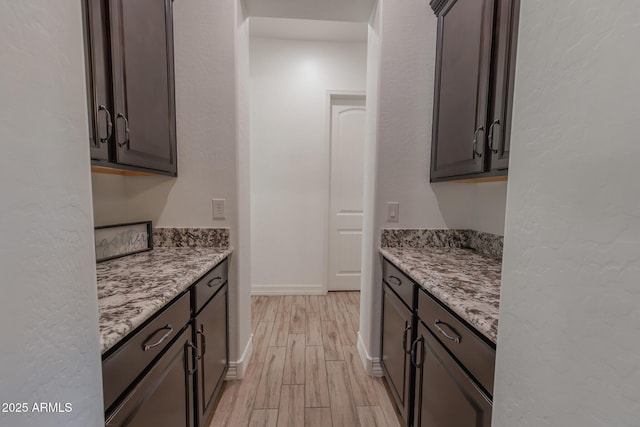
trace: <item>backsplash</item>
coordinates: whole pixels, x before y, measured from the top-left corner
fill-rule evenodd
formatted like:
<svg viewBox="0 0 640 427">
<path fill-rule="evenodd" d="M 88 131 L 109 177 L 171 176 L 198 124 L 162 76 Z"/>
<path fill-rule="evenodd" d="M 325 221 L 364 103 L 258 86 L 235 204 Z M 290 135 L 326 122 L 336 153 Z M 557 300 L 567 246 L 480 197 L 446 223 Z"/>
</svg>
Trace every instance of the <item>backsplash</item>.
<svg viewBox="0 0 640 427">
<path fill-rule="evenodd" d="M 472 230 L 464 230 L 467 237 L 466 247 L 473 249 L 483 254 L 496 258 L 502 259 L 503 251 L 503 236 Z"/>
<path fill-rule="evenodd" d="M 153 240 L 154 246 L 165 247 L 205 247 L 228 248 L 230 245 L 229 228 L 153 228 Z"/>
<path fill-rule="evenodd" d="M 418 249 L 426 247 L 443 247 L 466 248 L 472 249 L 485 255 L 501 259 L 503 247 L 503 236 L 496 235 L 472 230 L 444 229 L 383 229 L 381 235 L 381 247 L 385 248 L 413 248 Z"/>
<path fill-rule="evenodd" d="M 381 237 L 381 247 L 398 248 L 412 248 L 435 247 L 454 247 L 458 248 L 465 247 L 466 239 L 465 230 L 445 229 L 383 229 Z"/>
</svg>

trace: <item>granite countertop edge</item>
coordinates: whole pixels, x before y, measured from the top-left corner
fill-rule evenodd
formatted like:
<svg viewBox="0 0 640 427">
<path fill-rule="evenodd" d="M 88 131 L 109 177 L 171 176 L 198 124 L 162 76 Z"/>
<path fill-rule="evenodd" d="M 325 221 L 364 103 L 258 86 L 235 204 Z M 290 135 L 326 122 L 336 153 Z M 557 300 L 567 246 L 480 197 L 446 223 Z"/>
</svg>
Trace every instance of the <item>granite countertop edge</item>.
<svg viewBox="0 0 640 427">
<path fill-rule="evenodd" d="M 233 247 L 157 247 L 151 251 L 99 263 L 96 267 L 97 273 L 100 346 L 103 355 L 198 280 L 214 267 L 232 254 Z"/>
<path fill-rule="evenodd" d="M 497 340 L 501 262 L 495 259 L 469 249 L 455 248 L 382 248 L 378 251 L 420 286 L 431 294 L 485 337 L 495 344 Z M 461 266 L 466 267 L 466 260 L 469 260 L 470 268 L 463 272 Z M 482 269 L 478 270 L 478 263 L 482 263 Z"/>
</svg>

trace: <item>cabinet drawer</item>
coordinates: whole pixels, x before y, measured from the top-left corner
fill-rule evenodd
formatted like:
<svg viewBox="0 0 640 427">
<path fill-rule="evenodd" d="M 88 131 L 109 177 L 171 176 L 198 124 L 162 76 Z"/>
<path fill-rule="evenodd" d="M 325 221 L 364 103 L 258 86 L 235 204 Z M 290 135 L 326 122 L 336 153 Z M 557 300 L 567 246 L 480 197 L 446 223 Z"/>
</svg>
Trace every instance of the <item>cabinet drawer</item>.
<svg viewBox="0 0 640 427">
<path fill-rule="evenodd" d="M 414 282 L 391 263 L 385 259 L 383 263 L 383 280 L 400 298 L 407 307 L 411 310 L 413 309 L 413 300 Z"/>
<path fill-rule="evenodd" d="M 477 332 L 471 329 L 451 314 L 422 289 L 418 293 L 418 314 L 419 318 L 439 340 L 469 372 L 489 394 L 493 396 L 493 389 L 495 358 L 495 350 L 480 337 Z"/>
<path fill-rule="evenodd" d="M 190 301 L 188 292 L 164 310 L 154 319 L 129 339 L 119 348 L 104 360 L 102 366 L 105 410 L 109 408 L 125 390 L 142 372 L 173 340 L 188 322 L 190 317 Z"/>
<path fill-rule="evenodd" d="M 228 281 L 228 264 L 227 259 L 225 259 L 202 278 L 198 282 L 195 286 L 193 291 L 195 296 L 195 313 L 199 312 L 210 298 Z"/>
<path fill-rule="evenodd" d="M 165 427 L 193 427 L 193 378 L 189 371 L 193 365 L 193 350 L 190 345 L 192 329 L 188 326 L 137 384 L 115 408 L 106 415 L 105 427 L 127 427 L 142 426 Z"/>
</svg>

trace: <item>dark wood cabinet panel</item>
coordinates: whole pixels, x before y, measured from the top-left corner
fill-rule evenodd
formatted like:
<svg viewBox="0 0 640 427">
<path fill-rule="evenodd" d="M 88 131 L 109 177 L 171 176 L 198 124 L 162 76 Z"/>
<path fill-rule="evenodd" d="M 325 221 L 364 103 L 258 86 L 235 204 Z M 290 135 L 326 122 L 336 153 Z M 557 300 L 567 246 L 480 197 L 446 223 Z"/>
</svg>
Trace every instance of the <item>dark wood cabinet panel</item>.
<svg viewBox="0 0 640 427">
<path fill-rule="evenodd" d="M 495 57 L 492 85 L 494 89 L 493 103 L 488 122 L 488 146 L 491 157 L 490 162 L 490 170 L 503 170 L 508 168 L 510 145 L 510 140 L 516 52 L 519 15 L 519 0 L 497 0 L 494 47 Z"/>
<path fill-rule="evenodd" d="M 199 370 L 197 380 L 198 394 L 198 423 L 200 427 L 207 427 L 221 389 L 228 367 L 228 287 L 226 283 L 197 315 L 195 320 L 196 330 L 196 335 L 194 339 L 197 343 L 200 357 L 199 362 Z"/>
<path fill-rule="evenodd" d="M 135 388 L 125 397 L 120 405 L 106 419 L 105 426 L 123 427 L 194 427 L 192 368 L 194 364 L 191 339 L 192 331 L 189 326 L 177 339 L 156 363 Z"/>
<path fill-rule="evenodd" d="M 491 423 L 495 347 L 485 341 L 476 330 L 457 317 L 443 305 L 384 258 L 383 263 L 381 345 L 381 366 L 396 404 L 407 426 L 434 427 L 488 427 Z M 386 282 L 391 275 L 401 277 L 414 287 L 409 308 Z"/>
<path fill-rule="evenodd" d="M 415 287 L 413 282 L 394 265 L 385 261 L 383 264 L 383 280 L 393 292 L 395 292 L 402 302 L 406 305 L 409 310 L 411 310 L 414 304 L 414 293 Z"/>
<path fill-rule="evenodd" d="M 89 98 L 90 146 L 92 165 L 175 176 L 177 172 L 177 151 L 175 117 L 173 31 L 173 17 L 172 0 L 85 0 L 87 68 L 87 85 Z"/>
<path fill-rule="evenodd" d="M 88 0 L 84 3 L 85 15 L 85 27 L 86 39 L 85 48 L 87 73 L 88 109 L 88 115 L 90 127 L 90 154 L 92 160 L 108 160 L 110 147 L 113 136 L 113 119 L 112 114 L 113 110 L 111 88 L 111 71 L 108 20 L 108 11 L 103 0 Z"/>
<path fill-rule="evenodd" d="M 432 178 L 436 178 L 482 172 L 484 168 L 483 156 L 486 133 L 485 124 L 489 99 L 489 78 L 491 66 L 492 28 L 494 0 L 450 0 L 443 8 L 438 17 L 437 61 L 434 106 L 432 158 Z"/>
<path fill-rule="evenodd" d="M 412 331 L 413 313 L 401 301 L 398 297 L 387 285 L 383 284 L 382 330 L 381 339 L 381 365 L 395 400 L 405 421 L 408 421 L 411 402 L 411 368 L 408 349 L 412 339 Z"/>
<path fill-rule="evenodd" d="M 425 427 L 448 427 L 452 426 L 477 427 L 489 427 L 491 423 L 492 403 L 477 387 L 455 360 L 433 336 L 422 322 L 418 322 L 417 329 L 418 336 L 413 347 L 414 351 L 412 360 L 416 363 L 416 388 L 415 397 L 414 426 Z"/>
<path fill-rule="evenodd" d="M 417 312 L 420 321 L 424 323 L 444 347 L 448 349 L 471 376 L 492 396 L 494 384 L 495 350 L 495 344 L 490 343 L 459 320 L 436 300 L 421 289 L 418 293 Z"/>
<path fill-rule="evenodd" d="M 431 160 L 431 181 L 455 180 L 506 175 L 508 167 L 511 110 L 515 64 L 517 25 L 519 10 L 519 0 L 432 0 L 431 5 L 438 18 L 438 25 Z"/>
<path fill-rule="evenodd" d="M 116 135 L 116 163 L 133 166 L 172 173 L 176 172 L 176 134 L 175 127 L 172 7 L 172 0 L 110 0 L 110 13 L 111 43 Z"/>
<path fill-rule="evenodd" d="M 131 427 L 207 427 L 215 409 L 229 365 L 229 316 L 227 259 L 224 259 L 198 280 L 172 302 L 158 311 L 134 333 L 129 335 L 105 354 L 102 363 L 106 426 Z M 197 309 L 196 289 L 198 285 L 213 283 L 216 290 L 205 304 Z M 222 285 L 217 284 L 217 279 L 221 279 Z"/>
<path fill-rule="evenodd" d="M 109 410 L 114 403 L 118 400 L 131 383 L 141 374 L 178 334 L 181 329 L 190 321 L 190 296 L 186 293 L 172 303 L 154 318 L 147 322 L 126 339 L 126 344 L 114 348 L 103 361 L 102 367 L 103 379 L 103 392 L 105 409 Z"/>
</svg>

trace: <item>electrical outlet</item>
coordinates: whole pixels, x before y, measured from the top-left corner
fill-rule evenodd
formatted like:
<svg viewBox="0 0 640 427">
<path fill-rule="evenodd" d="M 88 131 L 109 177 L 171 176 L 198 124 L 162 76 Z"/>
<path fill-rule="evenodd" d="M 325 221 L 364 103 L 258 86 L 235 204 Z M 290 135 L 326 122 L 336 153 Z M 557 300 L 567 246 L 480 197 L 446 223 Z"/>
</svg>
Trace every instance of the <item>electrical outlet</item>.
<svg viewBox="0 0 640 427">
<path fill-rule="evenodd" d="M 212 200 L 213 212 L 213 219 L 216 220 L 223 220 L 226 218 L 225 211 L 225 199 L 214 199 Z"/>
<path fill-rule="evenodd" d="M 387 222 L 398 222 L 399 218 L 399 202 L 388 202 L 387 205 Z"/>
</svg>

